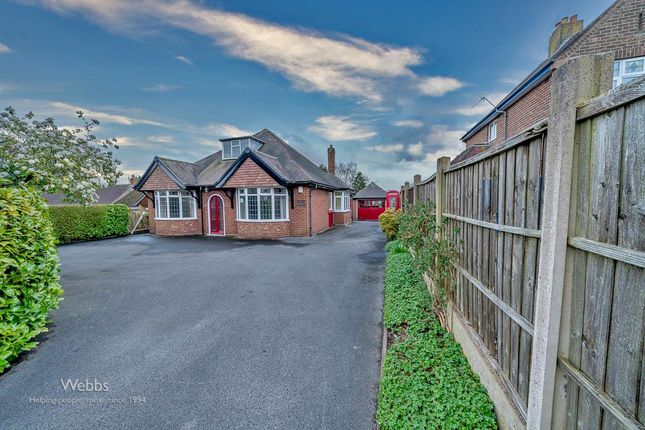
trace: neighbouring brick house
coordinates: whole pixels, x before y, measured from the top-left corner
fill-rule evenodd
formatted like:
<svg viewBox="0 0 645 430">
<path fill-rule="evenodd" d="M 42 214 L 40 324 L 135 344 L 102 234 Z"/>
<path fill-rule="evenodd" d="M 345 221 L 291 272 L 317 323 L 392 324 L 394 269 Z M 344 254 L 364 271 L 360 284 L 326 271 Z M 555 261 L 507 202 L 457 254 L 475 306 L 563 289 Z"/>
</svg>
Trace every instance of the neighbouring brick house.
<svg viewBox="0 0 645 430">
<path fill-rule="evenodd" d="M 493 146 L 498 145 L 536 126 L 547 118 L 550 99 L 550 78 L 554 70 L 569 58 L 582 55 L 608 53 L 614 54 L 613 80 L 608 76 L 605 85 L 607 89 L 627 82 L 645 73 L 645 0 L 619 0 L 614 3 L 587 27 L 583 29 L 583 21 L 574 16 L 565 18 L 558 22 L 549 40 L 548 58 L 539 65 L 483 118 L 467 131 L 461 140 L 466 143 L 466 149 L 454 159 L 453 163 L 465 160 Z"/>
<path fill-rule="evenodd" d="M 335 150 L 331 145 L 328 149 L 328 174 L 269 130 L 265 129 L 251 136 L 221 139 L 223 149 L 195 162 L 187 162 L 156 157 L 146 171 L 135 188 L 146 194 L 150 216 L 150 231 L 158 235 L 222 235 L 253 239 L 274 238 L 293 236 L 313 236 L 335 225 L 347 224 L 352 221 L 350 203 L 351 189 L 335 175 Z"/>
</svg>

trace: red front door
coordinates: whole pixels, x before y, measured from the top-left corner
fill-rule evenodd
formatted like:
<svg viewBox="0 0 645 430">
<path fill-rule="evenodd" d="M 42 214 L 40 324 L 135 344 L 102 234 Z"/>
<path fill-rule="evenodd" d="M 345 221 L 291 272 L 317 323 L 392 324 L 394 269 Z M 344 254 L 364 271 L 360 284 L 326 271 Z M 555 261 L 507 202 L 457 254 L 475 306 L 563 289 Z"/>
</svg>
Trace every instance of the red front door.
<svg viewBox="0 0 645 430">
<path fill-rule="evenodd" d="M 333 227 L 334 223 L 334 215 L 333 211 L 330 210 L 328 213 L 328 227 Z"/>
<path fill-rule="evenodd" d="M 220 196 L 215 195 L 211 197 L 210 202 L 210 234 L 224 234 L 223 227 L 223 202 Z"/>
</svg>

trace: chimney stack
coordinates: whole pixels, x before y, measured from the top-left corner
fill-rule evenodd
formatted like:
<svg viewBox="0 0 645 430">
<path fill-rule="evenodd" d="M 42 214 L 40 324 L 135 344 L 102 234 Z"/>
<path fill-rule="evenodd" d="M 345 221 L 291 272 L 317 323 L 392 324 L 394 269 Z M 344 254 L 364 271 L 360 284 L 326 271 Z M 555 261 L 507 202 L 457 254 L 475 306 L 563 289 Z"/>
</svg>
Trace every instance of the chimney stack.
<svg viewBox="0 0 645 430">
<path fill-rule="evenodd" d="M 328 155 L 328 162 L 327 166 L 329 174 L 335 175 L 335 150 L 332 145 L 330 145 L 327 151 Z"/>
<path fill-rule="evenodd" d="M 138 177 L 133 174 L 132 174 L 130 178 L 129 177 L 129 182 L 131 186 L 135 186 L 139 180 L 139 177 Z"/>
<path fill-rule="evenodd" d="M 560 48 L 559 47 L 570 38 L 583 29 L 584 24 L 582 20 L 577 20 L 577 15 L 572 15 L 574 16 L 564 18 L 556 24 L 555 29 L 552 34 L 549 41 L 548 52 L 549 57 Z"/>
</svg>

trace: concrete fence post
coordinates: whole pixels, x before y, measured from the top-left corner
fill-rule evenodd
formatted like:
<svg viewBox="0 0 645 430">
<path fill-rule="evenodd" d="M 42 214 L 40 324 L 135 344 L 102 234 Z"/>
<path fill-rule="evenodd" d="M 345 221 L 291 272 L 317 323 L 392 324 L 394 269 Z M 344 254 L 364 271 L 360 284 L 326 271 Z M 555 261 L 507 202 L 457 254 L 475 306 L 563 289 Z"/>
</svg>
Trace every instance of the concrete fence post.
<svg viewBox="0 0 645 430">
<path fill-rule="evenodd" d="M 534 329 L 527 417 L 527 429 L 551 429 L 554 401 L 554 388 L 556 384 L 556 370 L 561 319 L 567 318 L 569 310 L 562 307 L 565 275 L 565 266 L 569 226 L 569 218 L 571 199 L 572 180 L 576 174 L 573 170 L 573 155 L 576 126 L 576 108 L 596 95 L 605 86 L 601 83 L 606 74 L 608 56 L 585 56 L 571 59 L 556 69 L 551 78 L 551 89 L 546 150 L 544 157 L 544 192 L 539 264 L 539 276 L 537 284 Z"/>
<path fill-rule="evenodd" d="M 420 174 L 416 174 L 413 178 L 413 205 L 417 205 L 420 201 L 420 188 L 421 176 Z"/>
</svg>

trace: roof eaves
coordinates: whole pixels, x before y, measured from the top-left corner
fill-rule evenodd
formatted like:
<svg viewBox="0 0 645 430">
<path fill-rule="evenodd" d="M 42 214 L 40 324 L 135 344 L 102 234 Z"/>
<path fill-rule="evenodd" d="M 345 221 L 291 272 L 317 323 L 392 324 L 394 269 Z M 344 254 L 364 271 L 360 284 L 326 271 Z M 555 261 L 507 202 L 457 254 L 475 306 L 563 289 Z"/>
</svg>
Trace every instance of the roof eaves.
<svg viewBox="0 0 645 430">
<path fill-rule="evenodd" d="M 259 156 L 249 148 L 246 148 L 242 154 L 226 171 L 214 186 L 217 188 L 223 188 L 225 184 L 243 163 L 245 161 L 250 158 L 271 176 L 277 182 L 283 186 L 289 183 L 287 180 L 280 175 Z"/>
<path fill-rule="evenodd" d="M 160 167 L 170 178 L 174 182 L 181 188 L 186 188 L 186 184 L 177 177 L 162 161 L 162 159 L 155 155 L 153 161 L 143 174 L 141 178 L 133 188 L 138 191 L 141 191 L 141 188 L 145 183 L 156 167 Z"/>
<path fill-rule="evenodd" d="M 541 83 L 549 77 L 552 71 L 553 60 L 548 60 L 542 67 L 538 68 L 532 73 L 519 85 L 512 91 L 501 101 L 483 118 L 465 133 L 459 140 L 463 141 L 467 140 L 484 127 L 508 107 L 517 101 L 521 97 Z"/>
</svg>

